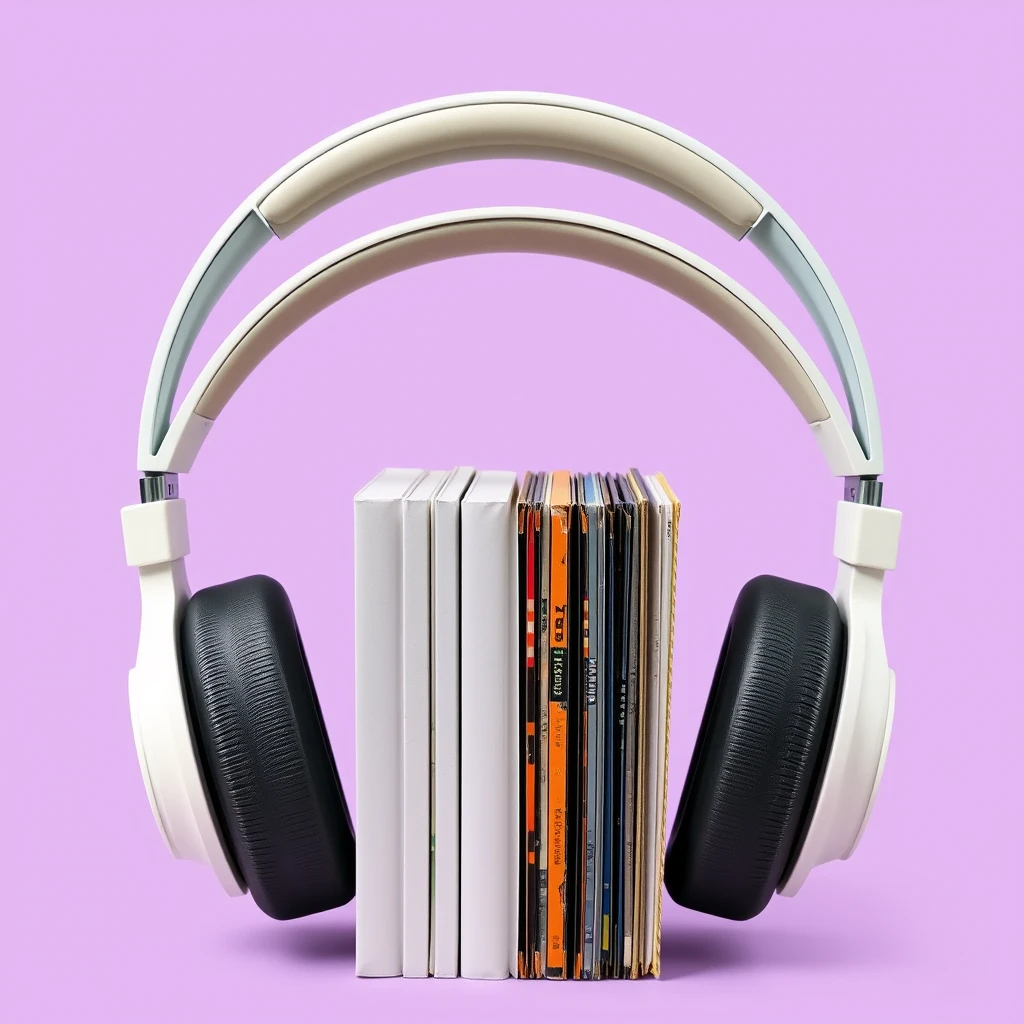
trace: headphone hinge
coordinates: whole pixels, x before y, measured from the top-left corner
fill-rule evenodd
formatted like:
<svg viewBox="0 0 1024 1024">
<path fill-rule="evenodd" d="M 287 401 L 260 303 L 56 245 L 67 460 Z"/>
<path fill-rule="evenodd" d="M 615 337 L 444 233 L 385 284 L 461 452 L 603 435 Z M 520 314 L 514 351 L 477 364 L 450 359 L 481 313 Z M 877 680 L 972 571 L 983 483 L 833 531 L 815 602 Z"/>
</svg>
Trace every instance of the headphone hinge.
<svg viewBox="0 0 1024 1024">
<path fill-rule="evenodd" d="M 845 477 L 843 496 L 845 501 L 879 507 L 882 503 L 882 497 L 883 483 L 875 476 L 864 475 L 866 476 L 849 476 Z"/>
<path fill-rule="evenodd" d="M 180 497 L 177 473 L 147 472 L 139 479 L 141 502 L 146 503 L 155 501 L 172 500 Z"/>
</svg>

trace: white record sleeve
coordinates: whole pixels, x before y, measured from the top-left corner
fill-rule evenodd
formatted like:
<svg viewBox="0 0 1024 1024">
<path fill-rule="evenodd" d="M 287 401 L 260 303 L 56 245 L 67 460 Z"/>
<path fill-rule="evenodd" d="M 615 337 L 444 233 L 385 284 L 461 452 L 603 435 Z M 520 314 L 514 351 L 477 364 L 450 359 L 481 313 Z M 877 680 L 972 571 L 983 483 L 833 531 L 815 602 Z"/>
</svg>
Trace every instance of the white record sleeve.
<svg viewBox="0 0 1024 1024">
<path fill-rule="evenodd" d="M 645 476 L 645 482 L 653 499 L 649 509 L 648 574 L 647 578 L 648 590 L 647 675 L 648 697 L 645 710 L 648 741 L 645 752 L 645 771 L 648 782 L 645 791 L 645 843 L 644 876 L 645 929 L 642 958 L 644 970 L 649 969 L 654 952 L 655 913 L 657 876 L 658 786 L 660 735 L 664 728 L 659 718 L 661 679 L 661 651 L 664 641 L 664 609 L 662 603 L 662 569 L 661 552 L 666 499 L 652 476 Z"/>
<path fill-rule="evenodd" d="M 516 922 L 514 910 L 518 893 L 518 873 L 512 836 L 514 780 L 518 779 L 518 753 L 514 738 L 518 720 L 518 646 L 511 628 L 515 615 L 517 587 L 516 558 L 516 476 L 515 472 L 479 472 L 462 501 L 461 643 L 462 671 L 460 974 L 472 978 L 506 978 L 516 957 Z"/>
<path fill-rule="evenodd" d="M 446 478 L 444 470 L 426 473 L 403 499 L 402 601 L 403 793 L 403 947 L 402 972 L 405 977 L 427 977 L 429 969 L 431 826 L 430 803 L 431 721 L 431 583 L 432 501 Z"/>
<path fill-rule="evenodd" d="M 657 799 L 650 834 L 655 837 L 656 867 L 652 893 L 652 914 L 648 931 L 652 969 L 660 967 L 661 887 L 663 883 L 666 836 L 667 745 L 668 745 L 671 648 L 673 639 L 674 575 L 675 548 L 679 524 L 674 522 L 674 509 L 673 502 L 655 475 L 647 477 L 648 484 L 657 499 L 660 535 L 659 552 L 661 564 L 660 575 L 660 610 L 659 679 L 657 701 L 657 754 L 656 777 Z"/>
<path fill-rule="evenodd" d="M 453 469 L 433 501 L 432 665 L 431 723 L 432 729 L 431 780 L 432 871 L 430 923 L 430 972 L 437 977 L 455 978 L 459 975 L 460 861 L 460 804 L 461 602 L 461 501 L 475 474 L 471 467 Z"/>
<path fill-rule="evenodd" d="M 356 774 L 356 809 L 358 845 L 356 864 L 356 974 L 362 976 L 394 976 L 402 974 L 403 871 L 402 822 L 402 499 L 422 476 L 422 470 L 386 469 L 357 493 L 354 499 Z"/>
</svg>

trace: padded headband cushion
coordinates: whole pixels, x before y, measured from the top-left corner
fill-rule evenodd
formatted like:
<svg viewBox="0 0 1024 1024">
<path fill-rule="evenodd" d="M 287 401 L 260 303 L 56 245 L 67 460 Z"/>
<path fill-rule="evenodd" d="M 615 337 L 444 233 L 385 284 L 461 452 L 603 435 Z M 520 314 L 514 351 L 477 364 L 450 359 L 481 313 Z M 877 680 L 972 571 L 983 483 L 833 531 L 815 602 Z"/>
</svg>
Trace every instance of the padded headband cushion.
<svg viewBox="0 0 1024 1024">
<path fill-rule="evenodd" d="M 746 584 L 737 600 L 718 662 L 666 855 L 665 884 L 674 901 L 696 910 L 735 920 L 747 920 L 763 911 L 796 855 L 814 802 L 830 743 L 844 654 L 844 628 L 834 599 L 821 589 L 763 575 Z"/>
<path fill-rule="evenodd" d="M 259 907 L 272 918 L 289 919 L 340 906 L 354 895 L 355 837 L 290 602 L 280 584 L 266 576 L 254 576 L 199 591 L 188 602 L 181 627 L 181 646 L 195 737 L 213 808 L 237 866 Z"/>
</svg>

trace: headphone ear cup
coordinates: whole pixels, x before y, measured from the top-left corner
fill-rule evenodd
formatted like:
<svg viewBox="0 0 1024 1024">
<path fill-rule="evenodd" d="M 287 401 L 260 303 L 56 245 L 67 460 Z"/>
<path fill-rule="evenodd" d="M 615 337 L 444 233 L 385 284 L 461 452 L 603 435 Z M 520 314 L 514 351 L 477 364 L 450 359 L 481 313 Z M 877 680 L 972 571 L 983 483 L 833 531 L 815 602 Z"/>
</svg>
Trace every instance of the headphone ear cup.
<svg viewBox="0 0 1024 1024">
<path fill-rule="evenodd" d="M 287 920 L 343 905 L 354 896 L 355 841 L 352 825 L 291 605 L 281 584 L 265 576 L 254 576 L 199 591 L 188 602 L 181 625 L 181 650 L 195 741 L 211 801 L 233 858 L 257 905 L 271 917 Z"/>
<path fill-rule="evenodd" d="M 672 899 L 686 907 L 726 918 L 744 921 L 761 913 L 795 859 L 814 804 L 831 741 L 845 649 L 844 628 L 834 599 L 824 590 L 763 575 L 749 582 L 740 592 L 725 637 L 666 854 L 665 885 Z"/>
</svg>

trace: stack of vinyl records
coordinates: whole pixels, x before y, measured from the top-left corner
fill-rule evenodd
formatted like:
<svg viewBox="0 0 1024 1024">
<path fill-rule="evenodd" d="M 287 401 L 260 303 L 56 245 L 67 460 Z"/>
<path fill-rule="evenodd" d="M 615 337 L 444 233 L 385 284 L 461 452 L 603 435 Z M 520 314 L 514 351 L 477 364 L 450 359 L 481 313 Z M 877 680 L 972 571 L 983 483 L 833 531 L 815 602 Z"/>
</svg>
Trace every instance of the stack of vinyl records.
<svg viewBox="0 0 1024 1024">
<path fill-rule="evenodd" d="M 631 471 L 624 475 L 526 474 L 518 508 L 521 758 L 520 784 L 521 852 L 519 859 L 517 972 L 520 977 L 631 978 L 658 971 L 665 814 L 670 665 L 678 504 L 665 479 Z"/>
<path fill-rule="evenodd" d="M 477 472 L 465 467 L 446 471 L 384 470 L 355 497 L 357 866 L 357 974 L 489 978 L 633 978 L 658 971 L 665 828 L 667 749 L 679 504 L 663 475 L 526 473 L 521 488 L 514 472 Z"/>
</svg>

